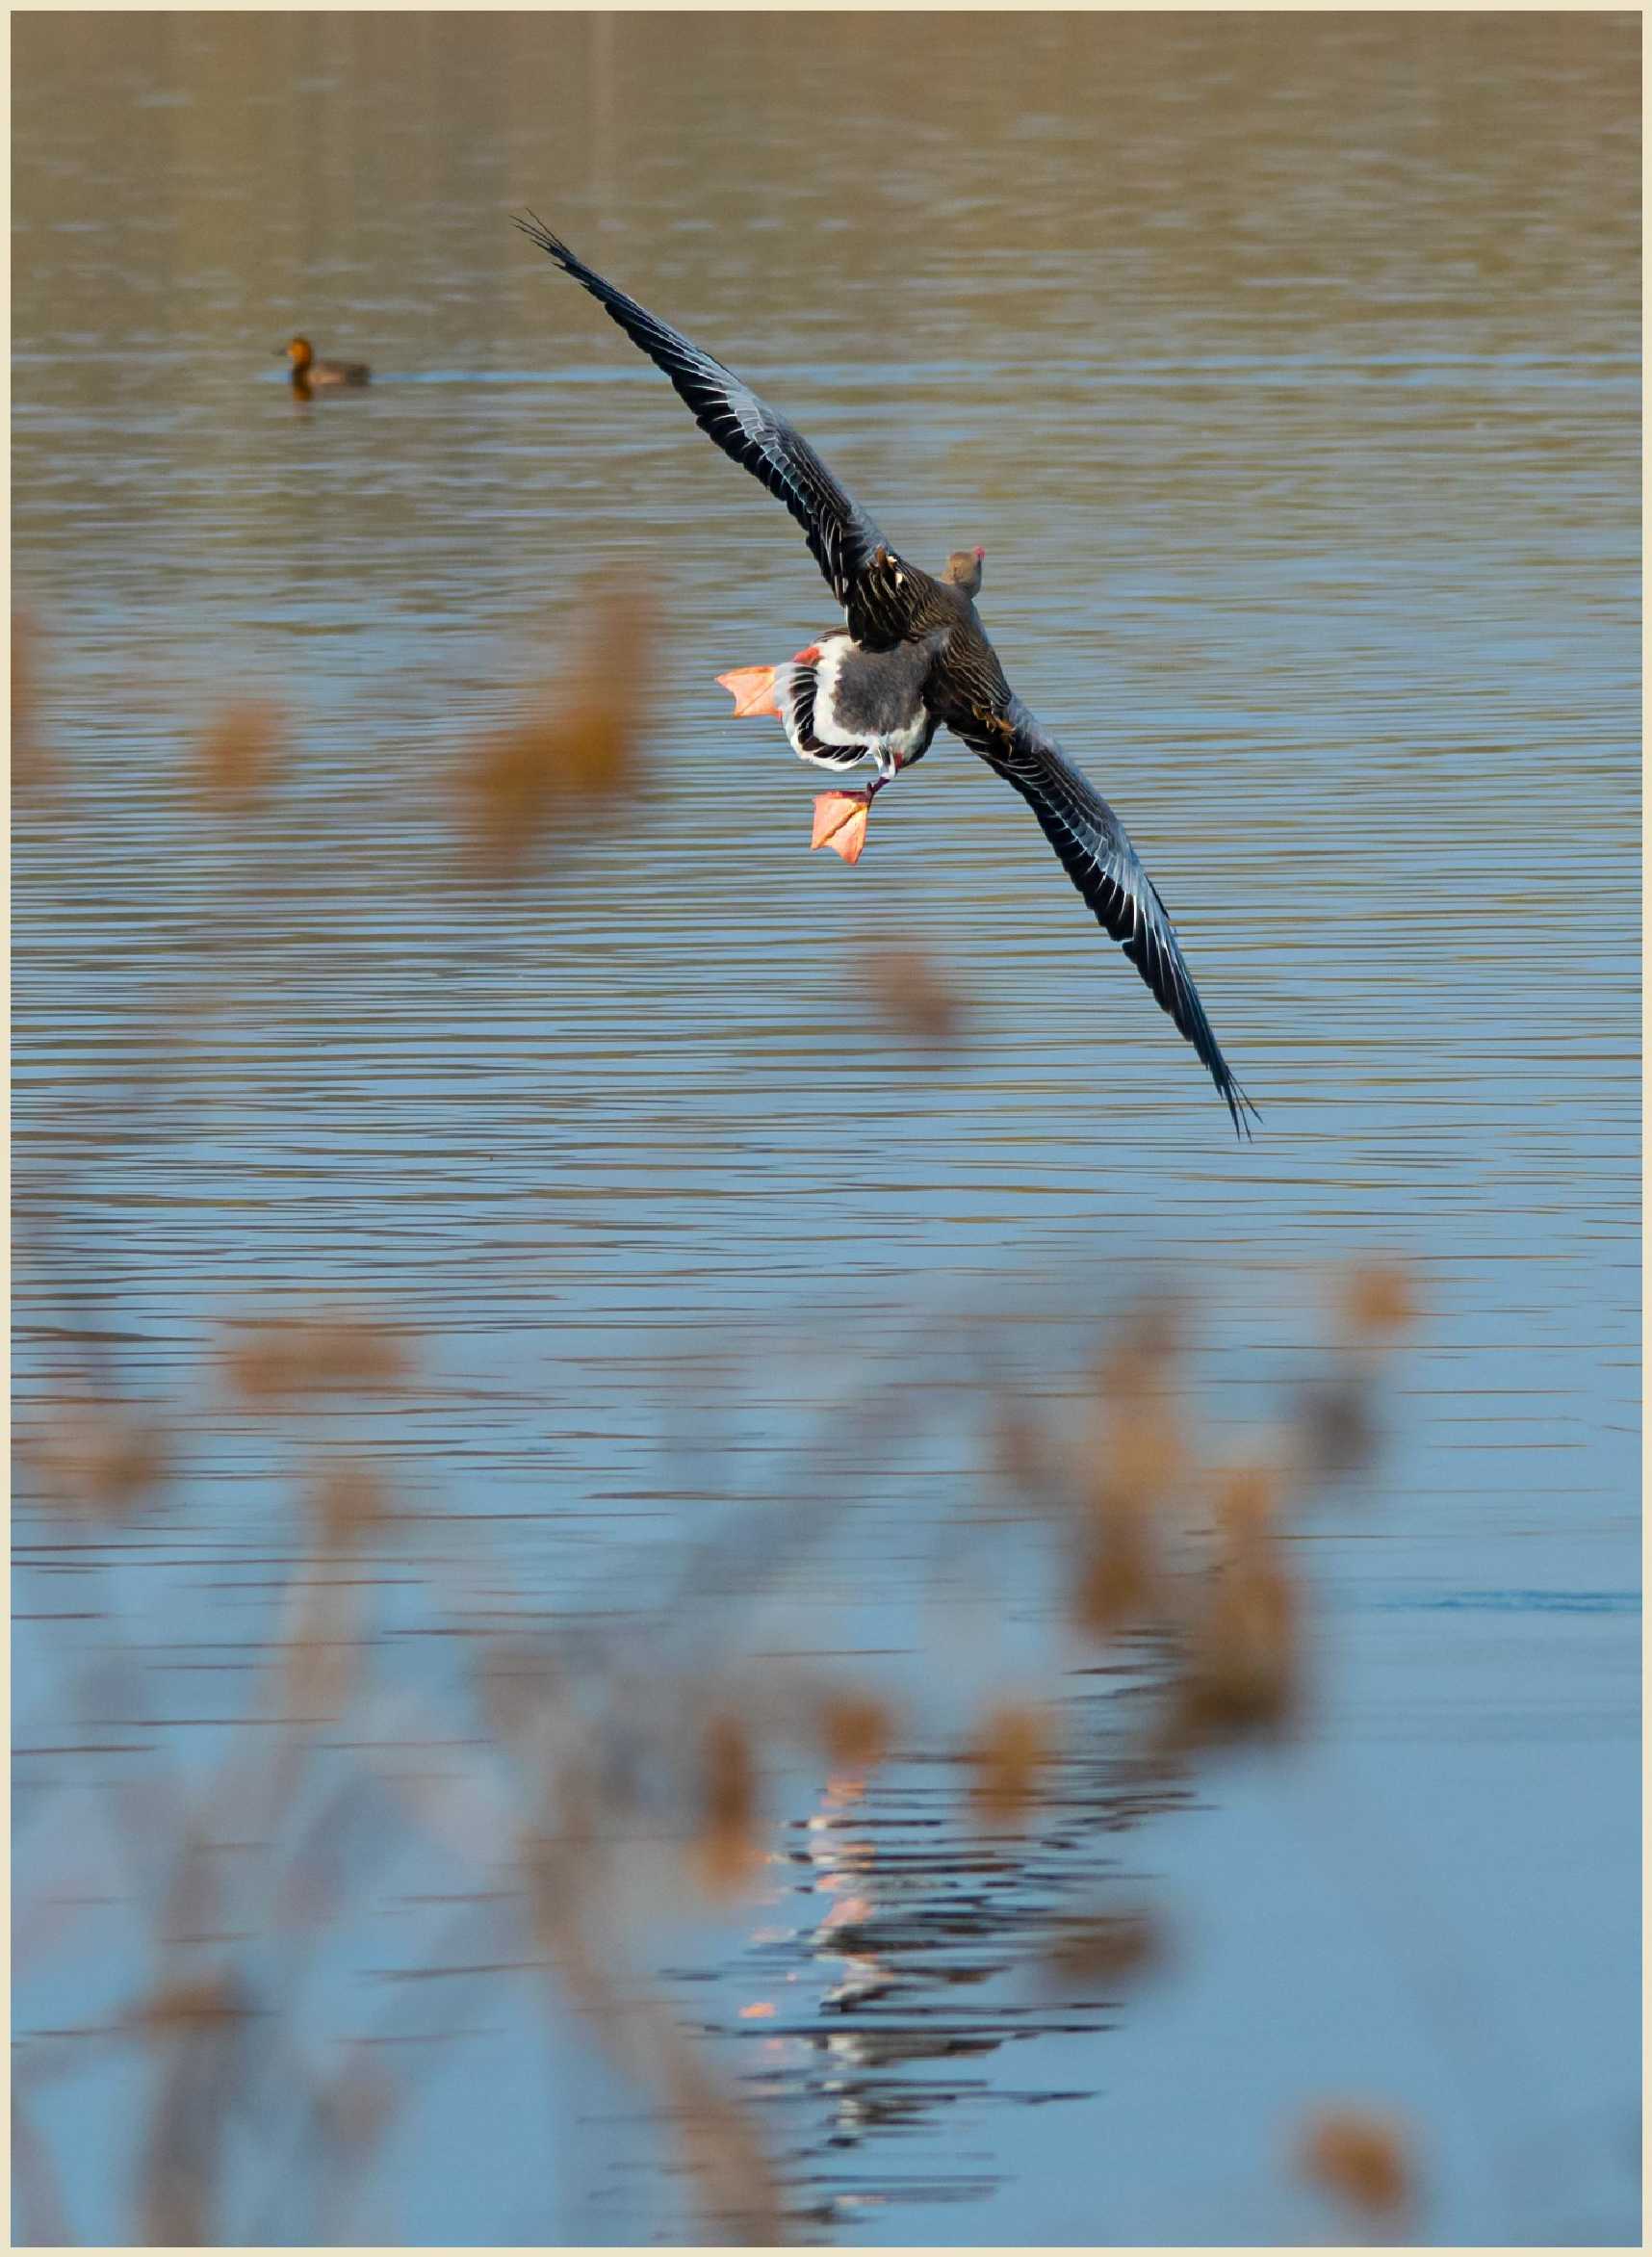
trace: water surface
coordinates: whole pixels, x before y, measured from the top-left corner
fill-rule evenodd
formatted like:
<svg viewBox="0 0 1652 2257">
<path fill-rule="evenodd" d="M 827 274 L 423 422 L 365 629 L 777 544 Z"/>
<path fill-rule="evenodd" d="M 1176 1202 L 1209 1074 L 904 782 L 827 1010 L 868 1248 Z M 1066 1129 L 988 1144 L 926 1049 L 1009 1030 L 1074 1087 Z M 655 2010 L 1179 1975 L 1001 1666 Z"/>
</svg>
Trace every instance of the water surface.
<svg viewBox="0 0 1652 2257">
<path fill-rule="evenodd" d="M 916 1347 L 959 1311 L 1105 1309 L 1146 1266 L 1199 1281 L 1212 1399 L 1241 1422 L 1313 1340 L 1301 1267 L 1396 1250 L 1422 1264 L 1430 1319 L 1399 1388 L 1380 1500 L 1321 1519 L 1301 1547 L 1322 1611 L 1319 1735 L 1289 1764 L 1246 1761 L 1200 1778 L 1196 1807 L 1130 1810 L 1128 1856 L 1185 1914 L 1187 1960 L 1139 2004 L 1033 2017 L 1000 1935 L 1032 1932 L 1053 1880 L 961 1881 L 945 1858 L 902 1901 L 902 1921 L 968 1895 L 958 1953 L 986 1954 L 964 2098 L 809 1941 L 818 1782 L 799 1781 L 787 1941 L 743 1934 L 689 1970 L 707 2026 L 729 2029 L 787 1955 L 809 1993 L 754 2074 L 786 2085 L 819 2228 L 872 2240 L 1305 2239 L 1325 2229 L 1279 2166 L 1293 2108 L 1328 2089 L 1390 2097 L 1427 2122 L 1438 2240 L 1630 2238 L 1636 2099 L 1638 328 L 1634 19 L 28 17 L 14 27 L 13 570 L 39 633 L 39 727 L 61 773 L 16 818 L 17 1376 L 49 1404 L 95 1342 L 132 1392 L 191 1407 L 186 1516 L 68 1538 L 24 1499 L 19 1515 L 19 1813 L 94 1791 L 112 1770 L 61 1728 L 63 1673 L 111 1605 L 154 1625 L 155 1716 L 183 1742 L 223 1701 L 185 1699 L 176 1668 L 267 1608 L 280 1483 L 269 1451 L 214 1408 L 202 1349 L 224 1315 L 256 1306 L 362 1302 L 425 1340 L 430 1384 L 373 1439 L 430 1516 L 481 1531 L 503 1583 L 552 1615 L 652 1595 L 706 1490 L 684 1473 L 685 1399 L 758 1494 L 796 1495 L 811 1409 L 865 1357 L 927 1402 L 928 1442 L 785 1599 L 831 1649 L 900 1655 L 920 1645 L 930 1559 L 889 1518 L 919 1524 L 980 1439 Z M 506 221 L 526 202 L 794 415 L 888 532 L 933 563 L 960 542 L 987 551 L 981 610 L 1012 678 L 1128 822 L 1174 914 L 1223 1048 L 1266 1117 L 1242 1148 L 1199 1070 L 1049 858 L 1014 795 L 945 741 L 881 802 L 864 862 L 805 851 L 814 780 L 774 731 L 731 721 L 714 677 L 785 655 L 832 619 L 785 514 L 696 434 L 665 384 Z M 529 884 L 481 887 L 455 869 L 449 777 L 464 746 L 555 671 L 594 572 L 647 583 L 660 621 L 641 803 L 565 844 Z M 390 2226 L 420 2239 L 545 2238 L 512 2142 L 524 2130 L 456 2076 L 468 2161 Z M 230 698 L 273 699 L 294 749 L 274 806 L 255 829 L 201 815 L 187 784 L 196 731 Z M 872 984 L 919 950 L 968 1002 L 968 1042 L 933 1058 L 879 1010 Z M 671 2224 L 670 2197 L 622 2155 L 566 2227 L 629 2239 Z M 297 328 L 365 357 L 371 391 L 294 402 L 271 350 Z M 890 1846 L 923 1846 L 922 1766 L 896 1767 L 860 1816 Z M 1074 1790 L 1088 1866 L 1122 1775 Z M 821 2082 L 819 2027 L 850 2025 L 842 2080 Z M 50 1984 L 18 2010 L 24 2030 L 73 2017 Z M 1025 1381 L 1069 1384 L 1023 1331 Z"/>
</svg>

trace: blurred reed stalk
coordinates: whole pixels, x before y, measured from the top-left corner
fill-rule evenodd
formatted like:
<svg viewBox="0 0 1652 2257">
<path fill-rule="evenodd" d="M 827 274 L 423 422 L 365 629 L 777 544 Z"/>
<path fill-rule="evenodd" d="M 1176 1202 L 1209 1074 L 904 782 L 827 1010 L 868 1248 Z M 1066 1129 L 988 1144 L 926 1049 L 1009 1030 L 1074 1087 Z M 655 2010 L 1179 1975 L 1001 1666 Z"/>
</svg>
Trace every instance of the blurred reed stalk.
<svg viewBox="0 0 1652 2257">
<path fill-rule="evenodd" d="M 638 1841 L 669 1840 L 679 1878 L 713 1907 L 745 1895 L 770 1855 L 764 1779 L 784 1755 L 855 1781 L 911 1750 L 917 1723 L 874 1676 L 844 1680 L 785 1656 L 743 1675 L 719 1648 L 736 1576 L 802 1558 L 839 1519 L 878 1510 L 877 1487 L 846 1469 L 826 1418 L 807 1505 L 738 1512 L 739 1466 L 723 1466 L 732 1529 L 686 1551 L 674 1603 L 717 1600 L 691 1666 L 658 1673 L 648 1699 L 601 1624 L 527 1644 L 513 1629 L 463 1621 L 454 1721 L 385 1684 L 364 1569 L 388 1563 L 423 1575 L 438 1621 L 448 1595 L 424 1559 L 419 1520 L 386 1465 L 322 1445 L 321 1408 L 414 1405 L 426 1348 L 405 1328 L 316 1308 L 300 1318 L 251 1310 L 212 1351 L 221 1399 L 188 1413 L 138 1400 L 105 1350 L 83 1346 L 81 1376 L 24 1423 L 18 1462 L 43 1513 L 111 1530 L 184 1517 L 178 1468 L 192 1442 L 230 1418 L 253 1422 L 284 1459 L 298 1541 L 248 1711 L 216 1764 L 191 1775 L 163 1748 L 139 1790 L 109 1803 L 148 1964 L 125 2012 L 98 2044 L 142 2062 L 143 2128 L 125 2231 L 133 2242 L 203 2246 L 250 2238 L 348 2238 L 395 2124 L 418 2095 L 368 2050 L 406 2024 L 404 2004 L 345 2038 L 321 2039 L 306 2023 L 301 1976 L 323 1944 L 374 1927 L 375 1879 L 393 1851 L 458 1861 L 477 1887 L 431 1951 L 482 1917 L 557 2019 L 573 2011 L 645 2093 L 674 2139 L 710 2238 L 770 2245 L 799 2227 L 757 2107 L 728 2087 L 650 1975 L 651 1936 L 625 1916 Z M 1067 1630 L 1093 1653 L 1151 1631 L 1170 1656 L 1158 1714 L 1136 1753 L 1145 1774 L 1311 1723 L 1305 1615 L 1291 1530 L 1329 1485 L 1372 1456 L 1381 1364 L 1416 1320 L 1414 1287 L 1400 1268 L 1367 1264 L 1337 1273 L 1335 1353 L 1267 1436 L 1212 1451 L 1202 1440 L 1185 1365 L 1186 1310 L 1162 1299 L 1123 1310 L 1097 1353 L 1077 1444 L 1049 1413 L 962 1358 L 957 1391 L 983 1402 L 1018 1544 L 1064 1563 Z M 475 741 L 453 775 L 454 840 L 489 876 L 519 885 L 540 846 L 562 848 L 635 805 L 643 780 L 650 614 L 633 590 L 592 597 L 580 644 L 535 712 Z M 992 1700 L 943 1751 L 961 1813 L 1010 1858 L 1032 1840 L 1071 1725 L 1058 1699 Z M 278 793 L 299 751 L 281 713 L 230 704 L 189 752 L 201 817 L 245 831 Z M 1304 2134 L 1296 2166 L 1374 2220 L 1407 2217 L 1416 2183 L 1400 2133 L 1345 2109 Z M 1071 1905 L 1051 1933 L 1045 1972 L 1053 1985 L 1149 1978 L 1174 1947 L 1158 1907 Z M 32 2241 L 70 2241 L 76 2151 L 53 2152 L 35 2103 L 49 2077 L 39 2039 L 23 2039 L 13 2091 L 19 2225 Z M 885 956 L 872 982 L 898 1032 L 932 1053 L 968 1040 L 968 1009 L 925 960 Z M 65 1701 L 88 1723 L 143 1716 L 145 1669 L 114 1621 Z M 29 632 L 13 632 L 13 697 L 20 777 L 41 775 Z M 20 1907 L 24 1935 L 73 1927 L 73 1896 Z M 50 1228 L 38 1233 L 37 1260 L 65 1261 Z M 885 1440 L 919 1410 L 891 1399 Z M 447 1767 L 435 1777 L 415 1757 L 439 1743 Z"/>
</svg>

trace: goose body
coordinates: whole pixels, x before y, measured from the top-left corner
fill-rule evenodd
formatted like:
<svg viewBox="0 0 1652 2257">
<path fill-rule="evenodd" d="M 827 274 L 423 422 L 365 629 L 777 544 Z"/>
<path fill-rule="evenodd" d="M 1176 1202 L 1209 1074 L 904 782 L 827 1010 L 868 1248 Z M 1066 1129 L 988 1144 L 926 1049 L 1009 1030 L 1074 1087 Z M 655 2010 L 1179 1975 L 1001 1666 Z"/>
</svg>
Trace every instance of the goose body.
<svg viewBox="0 0 1652 2257">
<path fill-rule="evenodd" d="M 938 727 L 947 727 L 1023 797 L 1073 884 L 1208 1072 L 1239 1132 L 1256 1112 L 1223 1057 L 1164 904 L 1114 811 L 1009 685 L 976 610 L 983 551 L 957 551 L 938 578 L 901 557 L 792 426 L 722 364 L 599 274 L 530 213 L 515 222 L 662 370 L 708 436 L 787 507 L 844 614 L 846 629 L 823 636 L 783 667 L 740 669 L 719 679 L 735 693 L 736 713 L 767 713 L 779 717 L 799 758 L 832 768 L 876 760 L 880 774 L 865 793 L 827 795 L 858 806 L 858 831 L 844 860 L 857 858 L 871 796 L 926 751 Z M 821 803 L 817 810 L 815 843 L 822 842 Z"/>
<path fill-rule="evenodd" d="M 902 644 L 890 651 L 865 651 L 845 630 L 836 630 L 796 653 L 790 662 L 768 668 L 742 669 L 718 679 L 735 693 L 736 714 L 770 713 L 780 719 L 794 752 L 804 762 L 838 772 L 846 772 L 869 759 L 886 781 L 923 757 L 940 726 L 923 694 L 934 655 L 924 644 Z"/>
</svg>

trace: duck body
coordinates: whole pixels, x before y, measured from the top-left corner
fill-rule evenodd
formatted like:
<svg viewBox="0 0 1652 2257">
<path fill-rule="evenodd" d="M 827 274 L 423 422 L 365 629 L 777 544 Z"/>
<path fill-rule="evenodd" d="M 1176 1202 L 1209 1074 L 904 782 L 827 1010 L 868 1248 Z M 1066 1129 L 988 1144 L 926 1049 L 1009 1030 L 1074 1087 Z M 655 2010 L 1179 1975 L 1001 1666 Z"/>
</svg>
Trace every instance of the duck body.
<svg viewBox="0 0 1652 2257">
<path fill-rule="evenodd" d="M 304 379 L 313 387 L 362 386 L 371 382 L 371 369 L 367 363 L 338 363 L 317 360 L 304 373 Z"/>
<path fill-rule="evenodd" d="M 279 352 L 291 362 L 291 378 L 294 389 L 303 397 L 316 388 L 358 387 L 370 383 L 372 372 L 369 364 L 358 362 L 336 362 L 317 358 L 310 341 L 302 336 L 295 336 Z"/>
</svg>

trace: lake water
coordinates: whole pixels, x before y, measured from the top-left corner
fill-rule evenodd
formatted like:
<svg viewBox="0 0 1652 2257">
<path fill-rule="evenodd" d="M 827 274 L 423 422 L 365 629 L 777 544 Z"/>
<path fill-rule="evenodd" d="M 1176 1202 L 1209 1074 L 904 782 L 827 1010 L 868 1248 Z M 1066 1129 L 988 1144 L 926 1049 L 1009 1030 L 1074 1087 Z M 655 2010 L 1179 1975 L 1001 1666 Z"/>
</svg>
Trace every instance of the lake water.
<svg viewBox="0 0 1652 2257">
<path fill-rule="evenodd" d="M 665 1588 L 734 1468 L 748 1507 L 814 1480 L 823 1404 L 867 1494 L 813 1560 L 717 1635 L 873 1657 L 935 1696 L 932 1531 L 985 1442 L 948 1328 L 1008 1325 L 1025 1384 L 1060 1396 L 1083 1362 L 1082 1329 L 1150 1272 L 1192 1289 L 1211 1415 L 1261 1417 L 1315 1339 L 1324 1265 L 1396 1253 L 1416 1263 L 1427 1321 L 1394 1368 L 1381 1476 L 1299 1544 L 1320 1627 L 1315 1732 L 1290 1753 L 1202 1769 L 1188 1793 L 1135 1798 L 1093 1685 L 1095 1772 L 1032 1867 L 972 1874 L 916 1751 L 861 1807 L 818 1802 L 822 1781 L 791 1783 L 790 1885 L 801 1904 L 837 1843 L 879 1845 L 900 2011 L 814 1941 L 812 1910 L 734 1920 L 673 1950 L 668 1971 L 702 2024 L 796 1996 L 740 2074 L 778 2088 L 797 2199 L 826 2239 L 917 2242 L 1312 2240 L 1332 2215 L 1292 2186 L 1280 2144 L 1296 2111 L 1329 2092 L 1394 2105 L 1423 2128 L 1428 2239 L 1635 2240 L 1639 2108 L 1639 26 L 1634 18 L 20 17 L 14 26 L 13 568 L 50 786 L 19 796 L 15 821 L 16 1388 L 46 1414 L 91 1368 L 175 1419 L 188 1440 L 166 1511 L 65 1531 L 25 1485 L 15 1533 L 19 1872 L 125 1776 L 64 1689 L 110 1623 L 138 1624 L 150 1727 L 121 1743 L 189 1752 L 239 1711 L 245 1653 L 291 1553 L 287 1459 L 208 1376 L 226 1318 L 319 1304 L 371 1308 L 423 1343 L 421 1387 L 393 1413 L 325 1429 L 369 1440 L 467 1574 L 506 1587 L 546 1621 L 600 1611 L 621 1628 Z M 1192 1057 L 1096 928 L 1022 808 L 963 747 L 945 739 L 879 804 L 864 862 L 807 853 L 811 775 L 768 723 L 733 722 L 714 678 L 786 655 L 833 622 L 794 528 L 696 432 L 665 383 L 507 221 L 526 203 L 792 415 L 908 556 L 987 549 L 981 610 L 1012 679 L 1128 822 L 1174 918 L 1226 1053 L 1265 1123 L 1241 1146 Z M 592 2097 L 572 2039 L 548 2073 L 503 2024 L 442 2078 L 451 2139 L 408 2138 L 383 2231 L 424 2242 L 681 2234 L 633 2094 Z M 647 584 L 659 624 L 641 796 L 516 884 L 455 868 L 451 777 L 465 749 L 556 674 L 595 573 Z M 1028 2007 L 1017 1928 L 1115 1866 L 1174 1906 L 1182 1945 L 1160 1982 L 1105 2013 Z M 85 2239 L 117 2238 L 129 2089 L 108 2069 L 41 2101 Z M 226 704 L 273 701 L 290 756 L 255 823 L 202 814 L 190 748 Z M 985 1570 L 947 1634 L 963 1684 L 1011 1682 L 1041 1646 L 1037 1594 L 1014 1594 L 1002 1621 Z M 879 1001 L 903 951 L 964 999 L 965 1040 L 936 1052 Z M 373 360 L 361 395 L 297 403 L 271 353 L 293 331 Z M 102 2012 L 85 1961 L 19 1966 L 19 2035 Z"/>
</svg>

